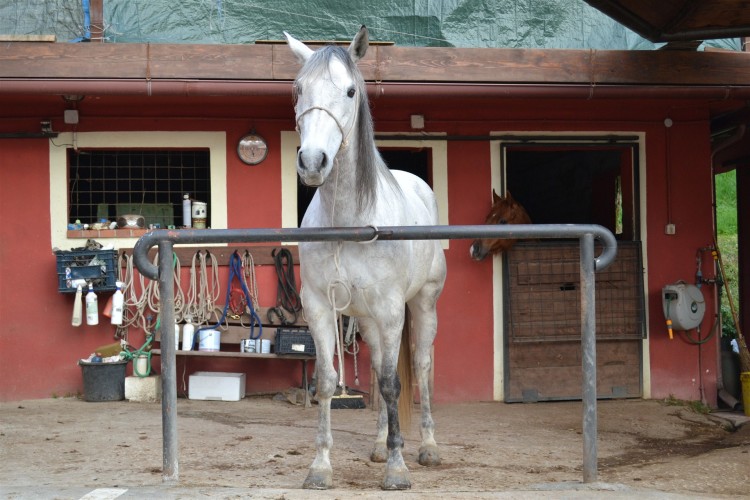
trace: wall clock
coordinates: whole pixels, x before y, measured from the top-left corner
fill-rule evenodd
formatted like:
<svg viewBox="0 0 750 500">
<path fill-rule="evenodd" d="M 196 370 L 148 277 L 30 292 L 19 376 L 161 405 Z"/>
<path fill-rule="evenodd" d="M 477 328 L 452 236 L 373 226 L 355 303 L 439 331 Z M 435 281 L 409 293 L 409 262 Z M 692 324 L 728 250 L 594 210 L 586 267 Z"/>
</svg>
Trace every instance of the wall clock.
<svg viewBox="0 0 750 500">
<path fill-rule="evenodd" d="M 268 151 L 267 143 L 264 138 L 256 133 L 253 132 L 244 136 L 239 140 L 237 148 L 237 153 L 240 159 L 245 163 L 249 165 L 256 165 L 260 163 L 266 158 Z"/>
</svg>

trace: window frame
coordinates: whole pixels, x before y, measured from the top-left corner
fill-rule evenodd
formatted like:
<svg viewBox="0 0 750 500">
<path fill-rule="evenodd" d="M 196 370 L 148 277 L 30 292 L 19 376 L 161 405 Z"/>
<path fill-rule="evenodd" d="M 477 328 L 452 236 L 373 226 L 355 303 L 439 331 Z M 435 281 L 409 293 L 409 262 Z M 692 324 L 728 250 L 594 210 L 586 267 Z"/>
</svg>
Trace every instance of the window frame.
<svg viewBox="0 0 750 500">
<path fill-rule="evenodd" d="M 227 197 L 226 193 L 227 157 L 226 133 L 222 131 L 204 132 L 65 132 L 49 140 L 50 222 L 51 246 L 63 249 L 77 248 L 82 246 L 88 236 L 71 236 L 67 228 L 69 221 L 67 220 L 69 195 L 68 188 L 68 167 L 67 150 L 72 147 L 84 149 L 193 149 L 200 148 L 209 150 L 211 187 L 211 220 L 212 228 L 225 229 L 228 223 Z M 112 244 L 116 248 L 132 248 L 138 236 L 118 237 L 99 236 L 104 244 Z"/>
</svg>

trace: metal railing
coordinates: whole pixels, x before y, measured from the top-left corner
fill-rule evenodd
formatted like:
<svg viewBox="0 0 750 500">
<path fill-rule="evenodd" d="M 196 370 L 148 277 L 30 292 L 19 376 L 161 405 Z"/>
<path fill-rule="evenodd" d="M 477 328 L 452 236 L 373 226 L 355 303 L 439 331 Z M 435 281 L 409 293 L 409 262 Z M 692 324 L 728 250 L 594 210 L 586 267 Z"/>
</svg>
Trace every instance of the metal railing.
<svg viewBox="0 0 750 500">
<path fill-rule="evenodd" d="M 402 226 L 384 227 L 257 229 L 157 230 L 147 233 L 138 240 L 133 251 L 135 265 L 143 275 L 159 282 L 161 318 L 162 431 L 163 437 L 163 481 L 176 481 L 179 477 L 176 413 L 177 396 L 176 383 L 176 347 L 173 333 L 174 311 L 173 246 L 177 244 L 335 241 L 410 240 L 498 238 L 509 239 L 579 239 L 580 253 L 581 329 L 583 385 L 582 390 L 583 416 L 583 483 L 597 481 L 597 409 L 596 386 L 595 273 L 611 264 L 617 254 L 617 245 L 614 235 L 603 226 L 574 224 L 568 225 L 546 224 L 539 225 Z M 156 245 L 159 251 L 158 266 L 149 261 L 148 251 Z M 595 258 L 594 239 L 601 240 L 602 254 Z"/>
</svg>

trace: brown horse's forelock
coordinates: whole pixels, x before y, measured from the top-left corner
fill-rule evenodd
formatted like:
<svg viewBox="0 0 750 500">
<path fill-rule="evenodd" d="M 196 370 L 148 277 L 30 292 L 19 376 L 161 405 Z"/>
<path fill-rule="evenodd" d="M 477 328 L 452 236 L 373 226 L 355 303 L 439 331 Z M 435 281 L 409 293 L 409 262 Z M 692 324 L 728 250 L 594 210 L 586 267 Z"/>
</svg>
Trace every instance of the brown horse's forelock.
<svg viewBox="0 0 750 500">
<path fill-rule="evenodd" d="M 372 206 L 376 196 L 378 187 L 378 174 L 383 175 L 394 190 L 400 191 L 394 177 L 386 166 L 375 146 L 373 123 L 364 79 L 357 65 L 351 58 L 347 50 L 341 47 L 333 45 L 328 45 L 314 52 L 302 68 L 295 81 L 294 88 L 294 98 L 296 103 L 298 93 L 306 82 L 322 78 L 330 78 L 330 61 L 335 57 L 343 63 L 355 82 L 359 107 L 358 111 L 357 136 L 358 151 L 356 165 L 358 182 L 357 189 L 357 201 L 360 212 L 367 212 Z"/>
</svg>

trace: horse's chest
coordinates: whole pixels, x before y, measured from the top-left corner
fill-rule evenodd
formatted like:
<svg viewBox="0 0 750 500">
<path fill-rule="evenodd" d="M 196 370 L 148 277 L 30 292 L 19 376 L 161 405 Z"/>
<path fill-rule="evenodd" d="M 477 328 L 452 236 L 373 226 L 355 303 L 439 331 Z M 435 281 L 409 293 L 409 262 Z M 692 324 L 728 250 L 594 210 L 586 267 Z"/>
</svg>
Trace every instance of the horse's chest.
<svg viewBox="0 0 750 500">
<path fill-rule="evenodd" d="M 339 297 L 345 297 L 355 305 L 368 301 L 370 297 L 379 296 L 385 292 L 403 294 L 408 286 L 410 265 L 407 257 L 411 249 L 407 242 L 382 242 L 376 246 L 364 244 L 309 244 L 300 246 L 300 257 L 303 286 L 311 286 L 319 290 L 322 296 L 329 296 L 329 290 L 333 290 Z"/>
</svg>

